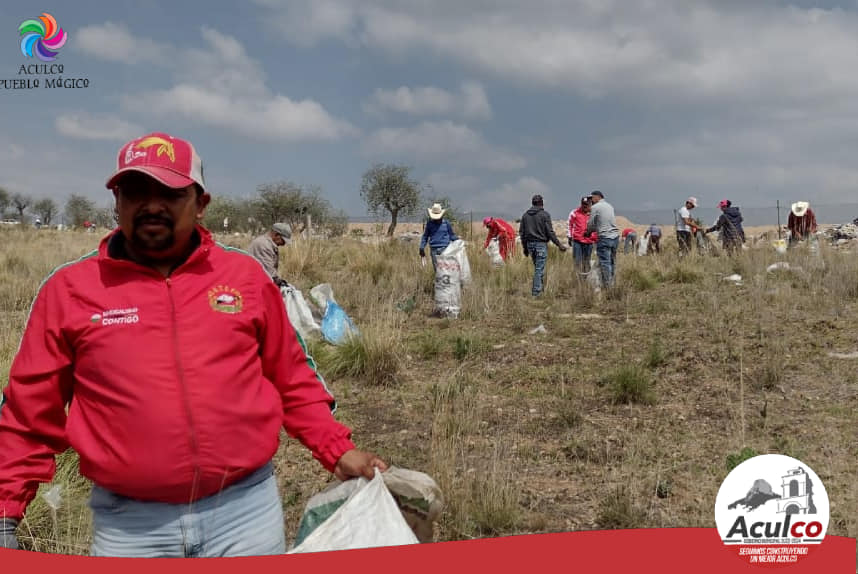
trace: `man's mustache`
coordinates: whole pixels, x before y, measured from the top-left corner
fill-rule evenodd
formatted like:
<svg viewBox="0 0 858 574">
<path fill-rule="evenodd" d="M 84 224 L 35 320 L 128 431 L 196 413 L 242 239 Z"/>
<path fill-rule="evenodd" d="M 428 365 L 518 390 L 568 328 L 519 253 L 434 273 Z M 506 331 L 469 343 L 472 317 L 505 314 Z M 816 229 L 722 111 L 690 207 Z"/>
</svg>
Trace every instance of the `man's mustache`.
<svg viewBox="0 0 858 574">
<path fill-rule="evenodd" d="M 157 215 L 146 214 L 135 217 L 134 222 L 135 226 L 147 224 L 161 224 L 169 228 L 173 228 L 173 224 L 172 220 L 166 217 Z"/>
</svg>

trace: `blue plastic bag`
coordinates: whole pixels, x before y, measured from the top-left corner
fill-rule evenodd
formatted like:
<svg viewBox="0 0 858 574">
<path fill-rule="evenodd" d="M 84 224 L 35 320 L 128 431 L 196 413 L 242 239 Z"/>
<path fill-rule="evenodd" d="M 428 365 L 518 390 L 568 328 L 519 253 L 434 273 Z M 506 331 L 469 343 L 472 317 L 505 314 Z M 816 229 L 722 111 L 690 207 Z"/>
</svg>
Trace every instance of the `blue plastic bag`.
<svg viewBox="0 0 858 574">
<path fill-rule="evenodd" d="M 332 344 L 336 345 L 344 343 L 350 335 L 359 336 L 359 331 L 355 325 L 346 313 L 338 304 L 333 301 L 328 301 L 326 310 L 321 325 L 321 332 L 325 340 Z"/>
</svg>

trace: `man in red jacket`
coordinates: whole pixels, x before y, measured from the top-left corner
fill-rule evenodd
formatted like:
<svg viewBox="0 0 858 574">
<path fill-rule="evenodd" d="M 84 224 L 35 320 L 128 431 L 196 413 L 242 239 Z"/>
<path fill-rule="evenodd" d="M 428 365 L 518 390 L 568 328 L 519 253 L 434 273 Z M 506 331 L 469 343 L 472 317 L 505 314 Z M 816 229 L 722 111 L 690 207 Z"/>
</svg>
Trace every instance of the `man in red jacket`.
<svg viewBox="0 0 858 574">
<path fill-rule="evenodd" d="M 119 151 L 117 170 L 106 184 L 114 193 L 119 227 L 101 241 L 98 250 L 57 269 L 44 281 L 35 298 L 0 406 L 0 547 L 17 548 L 15 529 L 40 484 L 53 480 L 56 454 L 72 448 L 79 454 L 81 474 L 92 481 L 93 555 L 132 557 L 238 556 L 285 553 L 286 549 L 282 508 L 271 461 L 278 447 L 280 428 L 299 440 L 327 470 L 343 480 L 388 468 L 378 456 L 355 449 L 349 429 L 333 419 L 336 403 L 289 321 L 279 290 L 258 262 L 245 253 L 215 244 L 210 233 L 199 224 L 210 198 L 205 189 L 201 161 L 190 143 L 163 133 L 153 133 L 125 144 Z"/>
<path fill-rule="evenodd" d="M 487 249 L 491 241 L 497 238 L 501 257 L 505 262 L 514 253 L 516 237 L 517 237 L 515 230 L 508 222 L 500 218 L 486 217 L 483 221 L 484 226 L 488 231 L 483 249 Z"/>
</svg>

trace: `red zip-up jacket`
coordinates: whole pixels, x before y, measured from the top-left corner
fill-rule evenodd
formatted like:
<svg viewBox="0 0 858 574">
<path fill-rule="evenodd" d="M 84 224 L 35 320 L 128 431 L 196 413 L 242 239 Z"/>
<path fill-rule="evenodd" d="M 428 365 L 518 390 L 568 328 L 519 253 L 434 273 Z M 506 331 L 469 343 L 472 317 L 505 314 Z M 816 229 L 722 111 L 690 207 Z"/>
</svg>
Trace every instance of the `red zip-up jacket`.
<svg viewBox="0 0 858 574">
<path fill-rule="evenodd" d="M 584 235 L 589 219 L 589 215 L 582 212 L 580 208 L 576 208 L 569 215 L 567 236 L 580 243 L 587 244 L 595 244 L 598 238 L 596 232 L 590 237 Z"/>
<path fill-rule="evenodd" d="M 258 262 L 245 253 L 216 244 L 208 231 L 199 226 L 200 245 L 167 279 L 157 271 L 114 256 L 118 231 L 103 239 L 98 250 L 54 271 L 43 283 L 33 303 L 0 410 L 0 517 L 21 518 L 41 482 L 51 482 L 55 469 L 54 455 L 71 447 L 79 454 L 81 474 L 109 491 L 138 500 L 183 503 L 212 495 L 264 465 L 277 451 L 281 427 L 306 446 L 327 470 L 332 471 L 341 455 L 353 448 L 350 429 L 337 422 L 331 414 L 337 406 L 290 322 L 279 291 Z"/>
</svg>

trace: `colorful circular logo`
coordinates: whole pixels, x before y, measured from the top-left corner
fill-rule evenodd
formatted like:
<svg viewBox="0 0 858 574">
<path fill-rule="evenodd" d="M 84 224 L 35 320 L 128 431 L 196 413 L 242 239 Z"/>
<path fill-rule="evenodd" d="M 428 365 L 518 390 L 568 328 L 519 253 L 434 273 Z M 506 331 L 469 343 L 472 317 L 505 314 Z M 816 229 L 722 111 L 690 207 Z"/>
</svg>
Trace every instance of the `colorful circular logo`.
<svg viewBox="0 0 858 574">
<path fill-rule="evenodd" d="M 23 37 L 20 43 L 22 54 L 28 57 L 36 57 L 40 60 L 46 62 L 55 60 L 58 52 L 66 42 L 68 37 L 61 27 L 59 28 L 53 16 L 45 12 L 40 18 L 23 21 L 18 27 L 19 33 Z"/>
<path fill-rule="evenodd" d="M 742 463 L 730 472 L 722 484 L 716 499 L 715 514 L 717 529 L 723 543 L 734 550 L 744 562 L 766 566 L 784 566 L 796 563 L 823 541 L 827 531 L 830 515 L 829 500 L 822 482 L 812 469 L 797 459 L 777 454 L 768 454 L 754 457 Z"/>
</svg>

